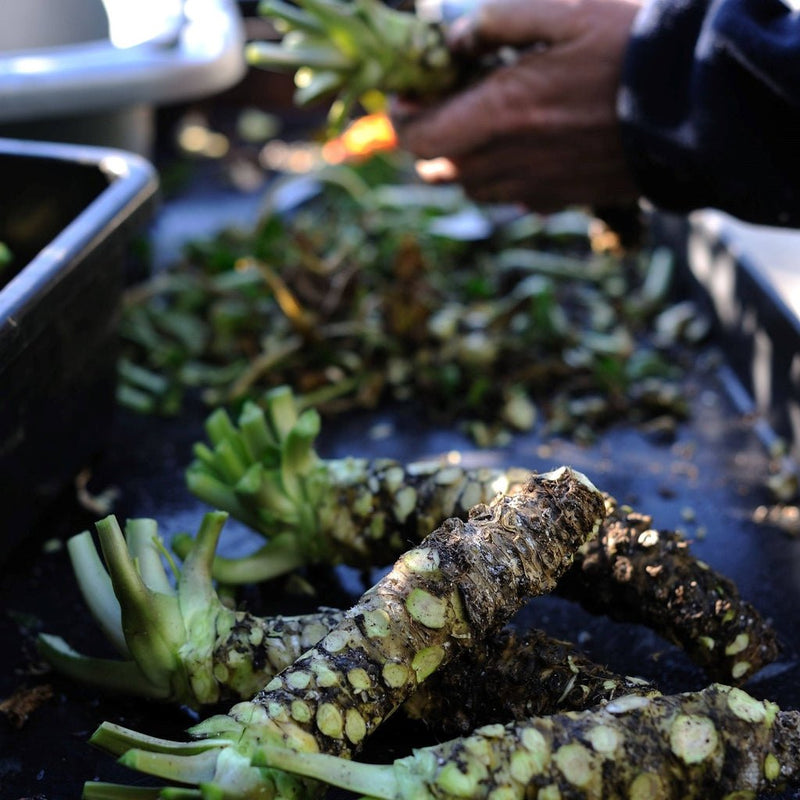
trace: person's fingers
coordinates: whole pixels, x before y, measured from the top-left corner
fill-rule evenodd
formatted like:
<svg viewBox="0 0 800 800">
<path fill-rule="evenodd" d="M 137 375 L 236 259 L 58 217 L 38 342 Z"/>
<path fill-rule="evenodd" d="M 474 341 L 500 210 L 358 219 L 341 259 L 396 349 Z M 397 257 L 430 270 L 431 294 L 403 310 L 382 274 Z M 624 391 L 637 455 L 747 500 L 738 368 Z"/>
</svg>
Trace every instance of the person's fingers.
<svg viewBox="0 0 800 800">
<path fill-rule="evenodd" d="M 448 46 L 455 52 L 467 55 L 475 55 L 506 47 L 525 49 L 535 45 L 540 46 L 557 45 L 571 41 L 603 28 L 626 37 L 634 17 L 641 7 L 643 0 L 482 0 L 473 11 L 451 23 L 446 32 Z"/>
<path fill-rule="evenodd" d="M 573 37 L 583 18 L 579 10 L 582 0 L 483 0 L 471 14 L 452 25 L 448 35 L 448 43 L 455 51 L 468 52 L 486 51 L 502 46 L 528 46 L 542 43 L 549 44 L 567 40 Z"/>
<path fill-rule="evenodd" d="M 517 176 L 505 180 L 483 185 L 468 194 L 474 200 L 481 203 L 520 205 L 532 211 L 545 214 L 554 213 L 561 210 L 566 206 L 574 202 L 571 198 L 567 200 L 559 193 L 551 190 L 545 186 L 539 188 L 523 183 Z"/>
<path fill-rule="evenodd" d="M 547 65 L 539 59 L 544 53 L 529 53 L 523 57 L 528 68 L 523 70 L 521 62 L 513 67 L 500 67 L 482 80 L 455 95 L 404 120 L 400 118 L 395 120 L 400 145 L 423 159 L 441 156 L 453 158 L 482 146 L 501 133 L 513 133 L 538 124 L 537 118 L 552 114 L 553 110 L 540 103 L 540 99 L 552 92 Z"/>
<path fill-rule="evenodd" d="M 637 192 L 621 149 L 614 136 L 597 136 L 579 146 L 577 141 L 567 135 L 538 137 L 535 146 L 529 137 L 507 138 L 491 146 L 455 160 L 450 168 L 469 196 L 483 202 L 522 203 L 537 211 L 548 212 L 572 202 L 593 204 L 608 202 L 612 199 L 635 197 Z"/>
<path fill-rule="evenodd" d="M 561 12 L 575 17 L 574 37 L 540 46 L 521 49 L 515 62 L 496 69 L 455 95 L 427 107 L 410 108 L 397 127 L 400 145 L 421 159 L 446 158 L 427 166 L 427 181 L 459 181 L 475 199 L 497 202 L 523 202 L 538 210 L 551 210 L 569 202 L 605 201 L 614 196 L 629 196 L 634 190 L 622 152 L 615 102 L 619 81 L 619 66 L 630 26 L 641 0 L 487 0 L 489 35 L 516 28 L 512 19 L 502 16 L 517 8 L 522 16 L 516 29 L 523 30 L 522 18 L 527 8 L 532 18 L 552 12 L 555 20 Z M 556 36 L 568 30 L 550 22 L 546 27 Z"/>
<path fill-rule="evenodd" d="M 422 159 L 432 159 L 440 156 L 451 157 L 462 153 L 487 139 L 483 124 L 478 131 L 474 121 L 478 117 L 483 100 L 479 86 L 462 92 L 452 98 L 418 113 L 412 117 L 394 118 L 396 132 L 400 146 Z"/>
<path fill-rule="evenodd" d="M 415 164 L 415 170 L 421 179 L 429 183 L 447 183 L 456 181 L 459 176 L 458 170 L 451 160 L 444 158 L 436 158 L 425 160 L 418 160 Z"/>
</svg>

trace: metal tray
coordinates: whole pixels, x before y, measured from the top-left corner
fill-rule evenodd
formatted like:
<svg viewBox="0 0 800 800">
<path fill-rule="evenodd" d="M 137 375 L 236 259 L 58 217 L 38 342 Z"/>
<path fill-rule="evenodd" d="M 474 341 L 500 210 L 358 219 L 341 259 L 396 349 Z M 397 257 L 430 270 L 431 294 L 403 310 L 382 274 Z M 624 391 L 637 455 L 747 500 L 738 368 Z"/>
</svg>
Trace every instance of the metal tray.
<svg viewBox="0 0 800 800">
<path fill-rule="evenodd" d="M 534 434 L 519 436 L 505 449 L 479 450 L 457 431 L 426 424 L 417 409 L 407 406 L 354 415 L 325 426 L 318 450 L 322 456 L 381 455 L 406 461 L 459 450 L 465 463 L 523 466 L 542 471 L 564 463 L 586 472 L 599 487 L 653 516 L 657 528 L 681 528 L 692 541 L 693 553 L 736 581 L 743 596 L 773 621 L 783 644 L 781 659 L 747 684 L 750 692 L 789 707 L 800 707 L 800 629 L 795 616 L 800 608 L 800 540 L 753 520 L 754 509 L 768 501 L 763 482 L 770 464 L 757 418 L 732 401 L 731 387 L 739 385 L 730 363 L 713 347 L 699 357 L 687 382 L 693 415 L 669 444 L 623 424 L 606 432 L 590 447 Z M 53 505 L 0 576 L 0 635 L 4 644 L 6 670 L 0 676 L 0 698 L 20 686 L 51 685 L 54 694 L 17 731 L 0 718 L 0 796 L 11 799 L 44 797 L 48 800 L 75 800 L 84 781 L 96 779 L 151 785 L 150 779 L 118 767 L 112 758 L 87 746 L 86 740 L 100 722 L 108 719 L 151 734 L 179 738 L 195 720 L 190 712 L 126 699 L 102 697 L 54 675 L 34 672 L 33 638 L 40 630 L 64 636 L 78 649 L 97 653 L 100 638 L 86 614 L 60 541 L 93 523 L 96 516 L 82 508 L 69 491 Z M 188 493 L 182 478 L 192 443 L 203 438 L 204 410 L 195 407 L 178 420 L 151 419 L 120 412 L 114 420 L 109 445 L 94 463 L 92 490 L 98 492 L 115 485 L 123 490 L 114 511 L 119 516 L 155 517 L 165 538 L 182 530 L 194 531 L 206 507 Z M 516 620 L 573 641 L 595 659 L 621 671 L 655 679 L 666 692 L 706 686 L 707 680 L 680 651 L 644 628 L 599 619 L 558 598 L 540 598 L 524 609 Z M 333 575 L 315 571 L 307 576 L 319 592 L 314 598 L 293 594 L 288 583 L 279 581 L 250 598 L 251 607 L 287 613 L 349 602 L 361 589 L 360 575 L 342 569 Z M 370 744 L 364 757 L 381 761 L 407 752 L 411 746 L 426 744 L 425 732 L 394 717 Z M 222 537 L 226 554 L 249 548 L 256 541 L 246 529 L 230 521 Z"/>
</svg>

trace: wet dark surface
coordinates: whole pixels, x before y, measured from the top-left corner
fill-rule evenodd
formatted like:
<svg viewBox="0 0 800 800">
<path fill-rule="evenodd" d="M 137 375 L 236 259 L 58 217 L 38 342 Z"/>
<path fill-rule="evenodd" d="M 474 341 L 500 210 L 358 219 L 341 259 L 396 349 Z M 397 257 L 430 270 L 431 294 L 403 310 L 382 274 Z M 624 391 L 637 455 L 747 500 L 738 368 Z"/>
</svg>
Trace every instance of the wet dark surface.
<svg viewBox="0 0 800 800">
<path fill-rule="evenodd" d="M 770 461 L 750 419 L 733 405 L 724 386 L 725 369 L 711 351 L 698 358 L 687 385 L 692 407 L 691 421 L 679 427 L 675 441 L 665 442 L 623 424 L 601 434 L 591 448 L 532 434 L 518 437 L 506 448 L 480 451 L 461 432 L 426 424 L 420 409 L 402 407 L 325 421 L 317 450 L 324 457 L 351 455 L 393 457 L 405 461 L 459 451 L 464 463 L 521 466 L 541 471 L 566 463 L 586 473 L 598 487 L 653 516 L 656 528 L 681 528 L 692 541 L 693 553 L 737 582 L 742 595 L 773 621 L 783 644 L 781 659 L 747 684 L 752 694 L 774 700 L 786 707 L 800 707 L 800 630 L 795 615 L 800 609 L 800 540 L 750 520 L 756 508 L 768 500 L 762 484 Z M 99 515 L 79 506 L 74 491 L 67 491 L 7 561 L 0 578 L 0 639 L 3 649 L 0 698 L 7 698 L 16 690 L 50 686 L 51 695 L 18 727 L 0 715 L 0 799 L 37 798 L 76 800 L 86 780 L 98 779 L 146 785 L 153 781 L 116 765 L 113 758 L 86 745 L 87 739 L 100 722 L 108 720 L 154 735 L 178 738 L 197 719 L 189 712 L 138 700 L 101 697 L 47 671 L 35 655 L 34 638 L 40 631 L 60 635 L 81 651 L 104 655 L 101 635 L 84 609 L 62 543 L 70 536 L 92 525 Z M 182 481 L 193 443 L 204 438 L 202 424 L 206 409 L 190 408 L 180 420 L 154 419 L 117 410 L 109 445 L 92 465 L 91 492 L 98 493 L 115 486 L 121 492 L 113 510 L 119 518 L 154 517 L 165 539 L 180 531 L 195 531 L 207 507 L 191 496 Z M 544 598 L 532 602 L 517 618 L 519 625 L 534 625 L 576 643 L 593 658 L 617 670 L 654 679 L 667 692 L 703 687 L 707 681 L 682 653 L 646 629 L 595 618 L 563 600 Z M 276 581 L 250 600 L 262 610 L 289 613 L 348 602 L 360 588 L 356 574 L 313 572 L 304 575 L 317 590 L 315 597 L 296 593 L 290 581 Z M 407 753 L 411 746 L 427 744 L 423 733 L 397 719 L 390 720 L 365 755 L 381 760 Z M 232 520 L 223 532 L 222 553 L 244 552 L 260 540 Z"/>
<path fill-rule="evenodd" d="M 672 444 L 662 444 L 623 426 L 608 432 L 591 448 L 525 435 L 503 450 L 478 451 L 459 433 L 424 426 L 413 409 L 398 409 L 329 422 L 318 449 L 323 456 L 380 455 L 406 460 L 459 450 L 467 463 L 518 465 L 544 470 L 565 462 L 585 472 L 603 489 L 653 515 L 657 528 L 682 528 L 691 539 L 694 553 L 737 582 L 743 596 L 774 622 L 784 646 L 783 657 L 748 684 L 751 692 L 789 706 L 800 706 L 799 637 L 795 614 L 800 605 L 800 541 L 749 521 L 754 508 L 764 500 L 760 482 L 767 467 L 766 452 L 747 421 L 732 408 L 713 369 L 699 372 L 692 384 L 694 415 Z M 78 596 L 64 548 L 42 547 L 42 538 L 61 540 L 92 524 L 95 517 L 66 496 L 13 559 L 0 580 L 0 630 L 5 652 L 0 697 L 20 687 L 52 686 L 53 695 L 18 730 L 1 718 L 0 796 L 11 799 L 34 797 L 62 800 L 78 798 L 84 781 L 96 778 L 148 785 L 149 780 L 115 765 L 112 758 L 88 746 L 85 741 L 99 723 L 108 719 L 151 734 L 179 738 L 195 718 L 188 713 L 147 702 L 102 697 L 49 673 L 40 673 L 32 638 L 41 631 L 62 635 L 79 650 L 102 653 L 101 638 Z M 118 413 L 111 446 L 94 466 L 93 492 L 116 486 L 122 491 L 114 510 L 119 517 L 154 516 L 165 538 L 181 530 L 194 531 L 206 507 L 188 494 L 181 477 L 193 442 L 203 438 L 200 412 L 178 422 L 139 417 Z M 620 671 L 652 677 L 667 691 L 697 688 L 708 682 L 682 653 L 647 630 L 592 617 L 566 602 L 546 598 L 532 602 L 517 619 L 578 643 L 588 654 Z M 261 595 L 265 610 L 293 611 L 347 601 L 347 588 L 357 588 L 355 575 L 344 574 L 344 583 L 317 572 L 305 576 L 320 590 L 316 598 L 293 594 L 281 580 Z M 372 758 L 403 754 L 424 735 L 393 719 L 372 748 Z M 245 551 L 256 539 L 232 521 L 223 534 L 223 552 Z"/>
</svg>

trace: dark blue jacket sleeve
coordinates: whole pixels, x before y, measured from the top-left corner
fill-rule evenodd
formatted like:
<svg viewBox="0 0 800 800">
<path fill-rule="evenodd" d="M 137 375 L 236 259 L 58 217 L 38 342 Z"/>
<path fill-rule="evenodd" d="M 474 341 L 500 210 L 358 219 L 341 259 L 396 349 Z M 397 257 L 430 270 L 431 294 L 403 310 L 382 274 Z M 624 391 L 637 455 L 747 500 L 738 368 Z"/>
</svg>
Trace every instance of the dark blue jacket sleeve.
<svg viewBox="0 0 800 800">
<path fill-rule="evenodd" d="M 625 60 L 618 101 L 625 151 L 643 194 L 659 207 L 677 212 L 707 207 L 719 208 L 747 221 L 800 228 L 800 15 L 780 0 L 648 0 L 637 18 Z"/>
</svg>

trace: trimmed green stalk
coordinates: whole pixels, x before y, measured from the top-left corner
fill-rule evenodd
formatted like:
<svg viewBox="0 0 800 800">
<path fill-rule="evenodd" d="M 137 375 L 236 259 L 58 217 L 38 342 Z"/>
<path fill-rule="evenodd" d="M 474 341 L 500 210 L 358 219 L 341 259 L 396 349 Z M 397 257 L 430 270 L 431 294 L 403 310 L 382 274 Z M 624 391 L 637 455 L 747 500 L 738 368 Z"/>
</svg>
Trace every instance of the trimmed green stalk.
<svg viewBox="0 0 800 800">
<path fill-rule="evenodd" d="M 38 650 L 56 669 L 72 678 L 105 690 L 168 701 L 196 708 L 234 698 L 248 698 L 327 633 L 340 620 L 343 612 L 327 608 L 312 614 L 261 618 L 245 611 L 233 610 L 222 603 L 213 586 L 209 567 L 227 514 L 213 511 L 204 517 L 193 549 L 178 576 L 177 587 L 172 588 L 160 557 L 164 549 L 157 537 L 157 525 L 154 520 L 136 519 L 126 522 L 124 538 L 113 515 L 97 524 L 111 579 L 98 556 L 90 532 L 84 532 L 68 541 L 69 553 L 85 599 L 94 617 L 101 619 L 103 631 L 126 660 L 87 657 L 73 650 L 62 638 L 45 634 L 39 636 Z"/>
<path fill-rule="evenodd" d="M 520 493 L 498 497 L 490 506 L 476 506 L 467 522 L 451 518 L 433 532 L 420 545 L 404 554 L 385 577 L 372 587 L 325 638 L 272 680 L 251 701 L 236 704 L 227 715 L 214 716 L 190 730 L 200 740 L 191 755 L 174 754 L 182 744 L 156 741 L 136 733 L 102 725 L 92 742 L 113 752 L 124 751 L 121 763 L 171 781 L 199 786 L 195 797 L 226 798 L 314 797 L 320 789 L 315 783 L 296 780 L 281 771 L 255 767 L 250 760 L 265 744 L 276 744 L 304 752 L 326 752 L 347 757 L 433 673 L 504 624 L 531 596 L 550 592 L 582 543 L 598 533 L 604 511 L 602 496 L 586 477 L 567 468 L 533 477 Z"/>
<path fill-rule="evenodd" d="M 574 564 L 556 589 L 560 595 L 578 602 L 591 612 L 605 614 L 616 620 L 644 624 L 678 646 L 714 680 L 737 685 L 742 684 L 779 655 L 779 644 L 775 630 L 751 604 L 742 599 L 734 583 L 691 554 L 688 541 L 677 532 L 653 528 L 653 518 L 608 499 L 606 519 L 599 537 L 582 548 Z"/>
<path fill-rule="evenodd" d="M 254 66 L 273 70 L 294 72 L 297 89 L 295 103 L 301 105 L 327 98 L 334 98 L 330 118 L 333 128 L 339 128 L 357 101 L 368 92 L 400 92 L 422 97 L 438 95 L 451 88 L 459 78 L 459 70 L 447 47 L 441 27 L 421 19 L 413 13 L 395 10 L 376 0 L 300 0 L 296 6 L 280 0 L 263 0 L 258 11 L 271 20 L 283 35 L 281 42 L 252 42 L 246 49 L 247 60 Z"/>
<path fill-rule="evenodd" d="M 412 543 L 417 542 L 448 517 L 465 518 L 470 508 L 524 484 L 528 474 L 525 470 L 470 469 L 433 462 L 405 464 L 389 459 L 320 459 L 312 446 L 321 426 L 317 412 L 311 408 L 300 413 L 290 388 L 281 386 L 266 395 L 264 409 L 250 402 L 245 405 L 235 425 L 224 409 L 215 410 L 205 424 L 209 443 L 195 444 L 195 457 L 185 474 L 189 490 L 203 501 L 228 512 L 269 539 L 269 543 L 250 556 L 240 559 L 215 558 L 214 576 L 228 584 L 265 580 L 307 563 L 321 562 L 362 567 L 390 563 Z M 177 536 L 172 543 L 179 556 L 188 553 L 192 541 L 186 536 Z"/>
<path fill-rule="evenodd" d="M 646 698 L 639 696 L 623 697 L 590 711 L 529 719 L 506 726 L 495 724 L 482 727 L 468 737 L 417 750 L 387 766 L 351 762 L 323 754 L 300 753 L 265 744 L 258 755 L 263 763 L 350 790 L 366 797 L 387 800 L 491 800 L 582 798 L 586 800 L 713 800 L 754 800 L 757 794 L 772 794 L 797 783 L 800 776 L 800 711 L 782 711 L 773 703 L 753 698 L 741 689 L 715 684 L 700 692 Z"/>
<path fill-rule="evenodd" d="M 106 637 L 120 654 L 125 655 L 129 653 L 124 637 L 119 606 L 117 602 L 111 580 L 98 554 L 89 531 L 85 531 L 69 539 L 67 548 L 80 591 L 93 617 Z"/>
</svg>

